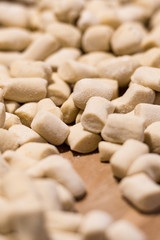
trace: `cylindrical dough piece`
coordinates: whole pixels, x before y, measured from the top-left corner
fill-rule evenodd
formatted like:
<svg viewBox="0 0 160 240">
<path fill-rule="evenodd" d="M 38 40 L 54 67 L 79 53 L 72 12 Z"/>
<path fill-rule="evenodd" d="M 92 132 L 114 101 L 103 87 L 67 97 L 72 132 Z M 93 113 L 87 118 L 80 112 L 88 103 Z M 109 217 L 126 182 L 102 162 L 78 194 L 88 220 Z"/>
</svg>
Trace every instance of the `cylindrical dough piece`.
<svg viewBox="0 0 160 240">
<path fill-rule="evenodd" d="M 13 114 L 15 113 L 16 109 L 17 109 L 21 106 L 20 105 L 18 102 L 9 100 L 6 100 L 4 101 L 5 105 L 6 112 Z"/>
<path fill-rule="evenodd" d="M 154 47 L 156 48 L 152 48 L 142 54 L 141 59 L 141 64 L 144 66 L 155 67 L 159 68 L 160 66 L 160 48 Z"/>
<path fill-rule="evenodd" d="M 143 212 L 150 213 L 155 211 L 159 209 L 160 207 L 160 189 L 159 185 L 154 182 L 151 178 L 144 173 L 139 173 L 132 176 L 125 177 L 120 183 L 120 189 L 123 196 L 128 200 L 139 210 Z"/>
<path fill-rule="evenodd" d="M 135 22 L 126 22 L 120 25 L 120 26 L 113 34 L 111 41 L 112 48 L 115 54 L 120 55 L 127 55 L 135 53 L 141 50 L 141 44 L 142 40 L 145 36 L 146 35 L 146 31 L 142 24 Z"/>
<path fill-rule="evenodd" d="M 143 22 L 141 23 L 146 22 L 151 13 L 152 8 L 148 8 L 143 6 L 143 4 L 141 7 L 141 4 L 132 4 L 132 1 L 130 5 L 128 1 L 128 4 L 124 4 L 118 8 L 117 13 L 119 20 L 121 23 L 130 21 Z M 146 0 L 143 1 L 146 2 Z"/>
<path fill-rule="evenodd" d="M 79 198 L 85 195 L 86 191 L 84 182 L 81 179 L 77 173 L 73 168 L 70 162 L 66 159 L 61 156 L 57 155 L 53 155 L 46 158 L 45 158 L 28 170 L 29 177 L 30 176 L 35 178 L 46 177 L 56 179 L 59 183 L 63 184 L 73 195 L 74 197 Z"/>
<path fill-rule="evenodd" d="M 142 118 L 135 116 L 124 114 L 119 114 L 113 113 L 115 114 L 110 114 L 107 119 L 106 123 L 101 133 L 102 137 L 105 141 L 109 141 L 115 143 L 123 143 L 127 140 L 131 138 L 136 140 L 143 141 L 144 139 L 144 121 Z"/>
<path fill-rule="evenodd" d="M 31 37 L 30 33 L 26 30 L 25 30 L 18 28 L 5 28 L 0 30 L 0 50 L 6 50 L 19 51 L 23 50 L 29 45 L 31 41 Z"/>
<path fill-rule="evenodd" d="M 0 64 L 4 64 L 5 66 L 9 67 L 12 62 L 16 60 L 21 59 L 22 55 L 23 54 L 17 51 L 12 52 L 14 51 L 0 51 Z"/>
<path fill-rule="evenodd" d="M 133 139 L 129 139 L 124 143 L 120 149 L 113 154 L 110 160 L 111 165 L 114 176 L 121 178 L 125 177 L 129 168 L 136 159 L 138 157 L 149 152 L 149 149 L 147 145 L 143 143 Z"/>
<path fill-rule="evenodd" d="M 37 110 L 37 103 L 35 102 L 31 102 L 24 104 L 18 108 L 16 109 L 15 113 L 20 119 L 22 123 L 23 124 L 29 127 L 30 127 L 31 123 L 33 119 L 36 114 Z"/>
<path fill-rule="evenodd" d="M 26 156 L 37 160 L 41 160 L 41 159 L 45 158 L 50 155 L 57 154 L 59 153 L 58 149 L 54 146 L 50 144 L 46 143 L 30 142 L 28 143 L 26 143 L 22 146 L 20 147 L 15 151 Z"/>
<path fill-rule="evenodd" d="M 92 26 L 88 28 L 87 29 L 83 35 L 82 42 L 82 46 L 85 52 L 100 51 L 108 51 L 110 48 L 110 43 L 111 37 L 113 33 L 113 29 L 109 26 L 99 25 L 95 25 L 97 26 Z"/>
<path fill-rule="evenodd" d="M 45 139 L 50 143 L 57 145 L 61 145 L 66 139 L 69 133 L 69 127 L 61 120 L 54 114 L 44 110 L 42 110 L 38 112 L 34 118 L 31 125 L 32 129 L 38 133 Z"/>
<path fill-rule="evenodd" d="M 146 238 L 144 234 L 142 232 L 129 222 L 125 220 L 120 220 L 116 221 L 109 226 L 108 227 L 106 230 L 106 234 L 107 240 L 116 240 L 120 239 L 125 240 L 146 240 Z"/>
<path fill-rule="evenodd" d="M 53 73 L 52 75 L 52 79 L 53 83 L 49 84 L 48 88 L 47 89 L 47 95 L 57 106 L 61 106 L 69 97 L 71 92 L 70 86 L 65 82 L 61 79 L 57 73 Z"/>
<path fill-rule="evenodd" d="M 136 68 L 140 66 L 140 64 L 138 60 L 130 56 L 123 56 L 121 57 L 113 58 L 102 61 L 98 64 L 97 69 L 98 67 L 98 72 L 100 77 L 114 79 L 118 81 L 120 87 L 128 86 L 126 85 L 129 83 L 131 75 L 133 74 L 136 69 Z"/>
<path fill-rule="evenodd" d="M 147 87 L 145 87 L 135 83 L 131 83 L 130 85 L 124 94 L 120 97 L 113 100 L 112 102 L 115 107 L 115 112 L 122 113 L 127 113 L 131 111 L 135 108 L 137 104 L 142 103 L 153 103 L 155 98 L 155 92 L 151 89 Z"/>
<path fill-rule="evenodd" d="M 70 212 L 58 211 L 48 211 L 46 214 L 46 221 L 47 229 L 51 231 L 57 230 L 71 232 L 79 232 L 79 229 L 81 224 L 83 220 L 83 218 L 81 214 L 79 213 Z"/>
<path fill-rule="evenodd" d="M 62 63 L 58 69 L 58 73 L 61 78 L 65 81 L 69 83 L 74 83 L 81 79 L 86 78 L 93 78 L 98 77 L 98 74 L 96 68 L 93 66 L 91 66 L 87 65 L 87 64 L 72 60 L 68 60 L 63 63 Z"/>
<path fill-rule="evenodd" d="M 31 196 L 34 198 L 31 198 L 37 200 L 37 206 L 38 204 L 38 197 L 35 195 L 37 194 L 32 181 L 24 172 L 17 170 L 12 170 L 14 171 L 10 171 L 3 177 L 2 182 L 2 188 L 4 192 L 5 197 L 7 197 L 9 201 L 14 201 L 22 199 L 28 196 L 28 197 Z M 17 183 L 14 185 L 14 189 L 12 186 L 12 182 Z"/>
<path fill-rule="evenodd" d="M 74 210 L 74 201 L 75 201 L 73 196 L 69 190 L 64 186 L 61 184 L 59 184 L 56 180 L 56 186 L 57 190 L 60 200 L 62 207 L 63 210 Z"/>
<path fill-rule="evenodd" d="M 98 134 L 92 133 L 88 131 L 84 130 L 84 129 L 81 124 L 82 123 L 78 123 L 71 127 L 70 128 L 70 132 L 67 139 L 67 144 L 70 146 L 71 150 L 82 153 L 88 153 L 94 151 L 98 146 L 99 141 L 100 143 L 101 138 Z"/>
<path fill-rule="evenodd" d="M 95 15 L 90 11 L 86 9 L 83 10 L 83 12 L 82 10 L 79 18 L 77 22 L 77 25 L 79 29 L 83 32 L 89 27 L 95 25 L 99 23 L 99 22 Z"/>
<path fill-rule="evenodd" d="M 50 65 L 44 62 L 39 61 L 23 60 L 19 60 L 12 62 L 12 63 L 10 67 L 10 72 L 12 77 L 16 77 L 21 78 L 19 77 L 28 78 L 32 78 L 36 77 L 45 79 L 48 81 L 52 80 L 51 79 L 51 75 L 52 71 Z"/>
<path fill-rule="evenodd" d="M 30 168 L 37 163 L 37 160 L 34 159 L 26 156 L 22 154 L 12 150 L 8 150 L 4 152 L 3 155 L 4 160 L 9 164 L 9 167 L 10 165 L 12 169 L 21 170 L 25 171 L 26 170 Z"/>
<path fill-rule="evenodd" d="M 88 9 L 95 17 L 98 22 L 99 23 L 105 25 L 112 26 L 110 27 L 117 28 L 119 26 L 120 22 L 120 20 L 118 14 L 118 10 L 117 6 L 118 2 L 113 1 L 105 2 L 107 1 L 102 1 L 98 0 L 100 1 L 90 1 L 87 7 L 87 11 Z"/>
<path fill-rule="evenodd" d="M 63 114 L 63 121 L 67 124 L 74 122 L 79 111 L 79 110 L 78 106 L 77 108 L 73 100 L 73 95 L 72 93 L 66 101 L 65 101 L 61 107 L 61 110 Z"/>
<path fill-rule="evenodd" d="M 119 90 L 118 81 L 116 80 L 105 78 L 99 78 L 106 83 L 112 88 L 113 92 L 112 98 L 110 99 L 112 100 L 116 98 L 118 98 L 119 94 Z"/>
<path fill-rule="evenodd" d="M 4 124 L 4 129 L 8 129 L 7 130 L 12 126 L 16 124 L 21 124 L 20 118 L 16 115 L 11 113 L 6 112 L 6 116 Z"/>
<path fill-rule="evenodd" d="M 149 32 L 148 33 L 143 39 L 142 43 L 141 44 L 142 49 L 144 50 L 149 49 L 155 47 L 160 47 L 159 38 L 160 31 L 160 27 L 158 26 L 157 26 L 154 28 Z"/>
<path fill-rule="evenodd" d="M 0 128 L 0 151 L 3 152 L 7 150 L 14 150 L 18 148 L 19 144 L 17 137 L 12 133 L 7 130 Z"/>
<path fill-rule="evenodd" d="M 74 21 L 78 18 L 81 11 L 85 5 L 85 1 L 83 0 L 77 0 L 79 1 L 71 0 L 57 0 L 59 1 L 54 1 L 53 5 L 54 7 L 54 13 L 59 21 L 64 22 L 74 23 Z"/>
<path fill-rule="evenodd" d="M 160 182 L 160 156 L 158 154 L 150 153 L 149 154 L 145 154 L 141 156 L 138 157 L 130 166 L 127 172 L 127 174 L 128 176 L 133 175 L 139 173 L 144 173 L 148 175 L 155 181 L 158 182 Z"/>
<path fill-rule="evenodd" d="M 54 114 L 62 120 L 63 118 L 63 113 L 62 113 L 60 108 L 56 106 L 54 102 L 49 98 L 45 98 L 41 100 L 40 100 L 37 105 L 37 112 L 41 110 L 45 110 Z"/>
<path fill-rule="evenodd" d="M 9 80 L 4 88 L 4 98 L 8 100 L 11 100 L 19 102 L 25 102 L 38 101 L 45 97 L 47 92 L 47 82 L 45 79 L 39 78 L 12 78 L 14 79 L 9 79 Z"/>
<path fill-rule="evenodd" d="M 7 27 L 15 27 L 24 28 L 28 27 L 29 23 L 29 13 L 28 9 L 24 6 L 19 4 L 17 4 L 14 2 L 7 2 L 3 1 L 1 2 L 0 3 L 0 24 Z"/>
<path fill-rule="evenodd" d="M 61 210 L 61 204 L 56 187 L 56 186 L 55 182 L 51 179 L 35 179 L 34 182 L 34 184 L 38 193 L 40 196 L 40 200 L 45 211 L 52 211 Z"/>
<path fill-rule="evenodd" d="M 137 68 L 136 70 L 131 77 L 132 82 L 142 85 L 146 87 L 148 87 L 159 92 L 160 90 L 160 79 L 159 77 L 160 73 L 160 69 L 151 67 L 142 66 L 142 67 Z"/>
<path fill-rule="evenodd" d="M 100 156 L 100 160 L 103 162 L 108 162 L 114 153 L 120 149 L 122 147 L 120 146 L 122 145 L 113 143 L 102 141 L 100 142 L 99 143 L 98 148 Z"/>
<path fill-rule="evenodd" d="M 148 145 L 151 151 L 152 152 L 156 153 L 160 153 L 160 121 L 156 121 L 158 122 L 154 122 L 147 127 L 144 132 L 145 141 Z"/>
<path fill-rule="evenodd" d="M 45 61 L 45 62 L 51 66 L 53 70 L 57 70 L 58 67 L 67 60 L 76 60 L 81 54 L 80 50 L 77 48 L 65 47 L 67 48 L 62 48 L 57 51 L 48 57 Z"/>
<path fill-rule="evenodd" d="M 84 216 L 82 223 L 80 227 L 80 232 L 83 236 L 83 239 L 86 240 L 99 240 L 97 239 L 105 240 L 105 232 L 108 227 L 112 222 L 112 219 L 110 215 L 102 211 L 94 210 L 92 210 Z"/>
<path fill-rule="evenodd" d="M 55 37 L 62 46 L 67 47 L 72 47 L 79 48 L 81 39 L 81 34 L 79 30 L 75 27 L 72 25 L 64 23 L 56 22 L 57 23 L 50 24 L 47 28 L 47 32 L 48 32 Z"/>
<path fill-rule="evenodd" d="M 89 65 L 94 66 L 96 67 L 98 63 L 99 64 L 102 61 L 110 58 L 114 58 L 114 54 L 113 56 L 111 53 L 99 51 L 93 51 L 95 52 L 91 52 L 86 54 L 81 55 L 78 59 L 78 61 Z"/>
<path fill-rule="evenodd" d="M 98 79 L 90 79 L 86 78 L 77 82 L 74 88 L 73 93 L 73 100 L 76 106 L 80 108 L 80 109 L 84 109 L 86 105 L 86 104 L 90 97 L 97 96 L 103 97 L 109 100 L 111 99 L 113 94 L 113 90 L 110 86 L 110 85 Z"/>
<path fill-rule="evenodd" d="M 20 124 L 16 124 L 12 126 L 11 126 L 8 131 L 14 135 L 16 137 L 19 144 L 20 145 L 22 145 L 28 142 L 42 142 L 42 143 L 46 141 L 36 132 L 30 128 L 24 125 Z"/>
<path fill-rule="evenodd" d="M 90 132 L 96 133 L 100 133 L 105 124 L 108 114 L 113 113 L 114 109 L 114 105 L 111 102 L 104 98 L 94 96 L 96 97 L 91 97 L 88 101 L 85 108 L 81 118 L 81 123 L 85 130 L 92 131 Z"/>
<path fill-rule="evenodd" d="M 141 104 L 137 104 L 134 110 L 134 114 L 137 116 L 142 117 L 145 121 L 145 127 L 146 127 L 154 122 L 160 121 L 160 105 L 151 104 L 143 103 L 139 103 Z"/>
<path fill-rule="evenodd" d="M 59 48 L 59 44 L 56 38 L 55 38 L 49 34 L 44 34 L 38 38 L 29 45 L 29 46 L 25 51 L 22 56 L 23 59 L 38 60 L 40 61 L 43 60 L 48 57 L 48 56 Z"/>
</svg>

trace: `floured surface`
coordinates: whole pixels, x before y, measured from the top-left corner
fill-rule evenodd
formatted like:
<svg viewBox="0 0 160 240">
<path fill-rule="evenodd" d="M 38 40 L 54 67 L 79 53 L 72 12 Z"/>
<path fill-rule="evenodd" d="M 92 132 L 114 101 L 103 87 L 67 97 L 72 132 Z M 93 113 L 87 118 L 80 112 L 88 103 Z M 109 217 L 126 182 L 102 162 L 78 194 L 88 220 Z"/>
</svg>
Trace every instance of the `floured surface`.
<svg viewBox="0 0 160 240">
<path fill-rule="evenodd" d="M 99 154 L 97 153 L 86 155 L 80 155 L 76 153 L 71 152 L 65 145 L 60 150 L 63 156 L 67 158 L 71 161 L 73 165 L 76 170 L 80 175 L 85 182 L 87 187 L 87 196 L 76 204 L 77 210 L 82 213 L 85 213 L 91 210 L 96 209 L 103 210 L 107 212 L 112 215 L 115 220 L 122 218 L 130 221 L 142 230 L 146 235 L 148 240 L 160 240 L 160 230 L 159 226 L 160 220 L 160 214 L 142 214 L 132 207 L 128 202 L 123 200 L 120 193 L 118 184 L 117 180 L 113 177 L 111 169 L 110 164 L 106 163 L 101 163 L 99 159 Z"/>
</svg>

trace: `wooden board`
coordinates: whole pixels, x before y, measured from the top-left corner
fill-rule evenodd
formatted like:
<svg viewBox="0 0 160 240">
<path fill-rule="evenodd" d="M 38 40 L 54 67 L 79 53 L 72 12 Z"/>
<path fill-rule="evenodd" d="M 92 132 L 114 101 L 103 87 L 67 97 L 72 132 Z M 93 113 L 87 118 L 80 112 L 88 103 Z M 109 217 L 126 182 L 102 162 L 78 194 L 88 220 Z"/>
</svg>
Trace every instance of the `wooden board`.
<svg viewBox="0 0 160 240">
<path fill-rule="evenodd" d="M 67 147 L 60 149 L 62 155 L 70 160 L 76 170 L 80 175 L 85 182 L 87 187 L 87 196 L 81 201 L 77 202 L 76 207 L 79 212 L 84 213 L 88 212 L 89 210 L 96 209 L 103 210 L 107 212 L 112 215 L 114 219 L 124 219 L 128 220 L 133 223 L 143 231 L 146 235 L 148 240 L 160 240 L 160 213 L 154 214 L 143 214 L 139 212 L 133 207 L 125 200 L 121 196 L 118 186 L 117 180 L 113 177 L 111 169 L 110 164 L 105 163 L 101 163 L 99 159 L 99 154 L 97 153 L 86 155 L 81 155 L 76 153 L 72 153 Z"/>
</svg>

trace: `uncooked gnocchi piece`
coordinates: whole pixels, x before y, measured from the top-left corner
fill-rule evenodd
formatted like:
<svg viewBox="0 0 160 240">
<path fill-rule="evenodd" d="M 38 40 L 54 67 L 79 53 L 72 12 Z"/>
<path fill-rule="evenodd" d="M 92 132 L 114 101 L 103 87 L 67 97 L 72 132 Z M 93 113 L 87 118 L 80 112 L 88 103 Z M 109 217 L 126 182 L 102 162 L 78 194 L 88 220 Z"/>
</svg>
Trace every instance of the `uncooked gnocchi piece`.
<svg viewBox="0 0 160 240">
<path fill-rule="evenodd" d="M 17 108 L 15 112 L 14 112 L 16 116 L 18 116 L 20 120 L 22 123 L 23 124 L 29 127 L 30 127 L 32 121 L 37 112 L 37 103 L 35 102 L 30 102 L 25 104 L 24 104 L 18 108 Z"/>
<path fill-rule="evenodd" d="M 79 109 L 75 104 L 73 100 L 73 94 L 71 94 L 67 100 L 63 103 L 61 107 L 61 111 L 63 115 L 63 121 L 67 124 L 74 122 L 79 111 Z"/>
<path fill-rule="evenodd" d="M 73 47 L 77 48 L 80 47 L 81 35 L 80 31 L 75 27 L 72 25 L 64 23 L 57 22 L 50 24 L 47 28 L 47 32 L 49 33 L 56 38 L 60 45 L 62 45 L 64 47 Z"/>
<path fill-rule="evenodd" d="M 90 98 L 87 103 L 83 113 L 81 117 L 81 123 L 85 130 L 95 133 L 100 133 L 106 122 L 108 114 L 113 113 L 114 111 L 114 106 L 111 102 L 104 98 L 95 96 Z"/>
<path fill-rule="evenodd" d="M 58 155 L 52 155 L 45 158 L 38 163 L 27 171 L 28 175 L 34 178 L 47 177 L 52 178 L 56 180 L 60 183 L 64 185 L 73 195 L 76 198 L 80 198 L 85 195 L 86 191 L 85 184 L 73 168 L 70 162 L 66 159 Z"/>
<path fill-rule="evenodd" d="M 12 169 L 22 170 L 26 170 L 28 169 L 37 163 L 37 160 L 36 160 L 18 152 L 12 150 L 8 150 L 3 153 L 3 157 L 4 159 Z"/>
<path fill-rule="evenodd" d="M 39 78 L 14 78 L 9 80 L 4 88 L 4 99 L 15 101 L 23 103 L 27 102 L 38 101 L 44 98 L 45 98 L 47 91 L 47 82 L 45 79 Z"/>
<path fill-rule="evenodd" d="M 125 87 L 130 82 L 130 78 L 131 76 L 134 72 L 140 65 L 139 61 L 130 56 L 122 56 L 120 57 L 114 58 L 110 58 L 100 62 L 97 67 L 98 69 L 99 76 L 103 78 L 108 78 L 117 80 L 120 87 Z"/>
<path fill-rule="evenodd" d="M 135 53 L 139 51 L 141 51 L 141 43 L 146 34 L 146 31 L 142 24 L 135 22 L 125 22 L 119 26 L 113 34 L 111 41 L 112 48 L 115 54 L 120 55 L 127 55 Z"/>
<path fill-rule="evenodd" d="M 56 104 L 49 98 L 45 98 L 41 100 L 37 103 L 37 107 L 36 111 L 37 109 L 36 113 L 41 110 L 45 110 L 54 114 L 62 120 L 63 120 L 63 113 L 62 113 L 60 108 L 56 106 Z"/>
<path fill-rule="evenodd" d="M 31 42 L 31 37 L 30 33 L 26 30 L 24 30 L 20 28 L 3 28 L 5 29 L 0 29 L 0 50 L 4 50 L 19 51 L 23 50 L 28 47 L 28 46 Z"/>
<path fill-rule="evenodd" d="M 80 50 L 77 48 L 67 47 L 69 48 L 65 47 L 67 48 L 62 48 L 58 50 L 47 58 L 46 58 L 45 62 L 51 66 L 53 70 L 57 70 L 60 65 L 61 65 L 67 60 L 74 60 L 78 59 L 78 58 L 81 54 Z"/>
<path fill-rule="evenodd" d="M 7 150 L 13 150 L 17 149 L 19 145 L 19 141 L 15 135 L 8 130 L 0 128 L 0 151 L 3 152 Z"/>
<path fill-rule="evenodd" d="M 66 139 L 69 133 L 69 127 L 61 120 L 54 114 L 44 110 L 42 110 L 38 112 L 34 118 L 31 125 L 31 128 L 45 139 L 50 143 L 57 145 L 61 145 Z"/>
<path fill-rule="evenodd" d="M 31 158 L 38 160 L 40 160 L 49 156 L 49 155 L 58 154 L 59 152 L 57 148 L 53 145 L 47 143 L 33 142 L 33 141 L 24 144 L 16 150 L 16 152 Z"/>
<path fill-rule="evenodd" d="M 154 102 L 155 96 L 155 92 L 151 89 L 135 83 L 131 83 L 127 90 L 126 91 L 122 96 L 115 99 L 112 102 L 115 107 L 115 112 L 122 113 L 127 113 L 133 110 L 136 106 L 137 105 L 143 103 L 148 103 L 152 104 Z"/>
<path fill-rule="evenodd" d="M 123 196 L 128 200 L 138 209 L 143 212 L 150 213 L 155 211 L 159 209 L 160 207 L 160 189 L 159 185 L 154 182 L 151 178 L 144 173 L 138 173 L 134 175 L 126 177 L 120 182 L 120 189 Z"/>
<path fill-rule="evenodd" d="M 83 221 L 81 224 L 80 228 L 80 232 L 83 234 L 84 238 L 84 240 L 90 240 L 105 239 L 105 232 L 106 230 L 112 222 L 113 221 L 111 216 L 108 214 L 101 211 L 96 210 L 92 210 L 84 216 Z"/>
<path fill-rule="evenodd" d="M 160 78 L 159 80 L 160 69 L 156 68 L 143 66 L 136 69 L 136 70 L 131 77 L 132 82 L 139 84 L 143 86 L 148 87 L 156 91 L 160 91 Z"/>
<path fill-rule="evenodd" d="M 16 124 L 21 124 L 21 120 L 20 119 L 17 115 L 10 113 L 6 112 L 6 116 L 4 124 L 3 128 L 4 126 L 4 129 L 8 129 L 7 130 L 12 126 Z"/>
<path fill-rule="evenodd" d="M 35 179 L 34 182 L 34 184 L 40 196 L 41 201 L 44 208 L 44 210 L 49 211 L 61 210 L 61 204 L 56 187 L 56 184 L 50 179 Z"/>
<path fill-rule="evenodd" d="M 51 231 L 55 230 L 71 232 L 78 232 L 83 220 L 83 218 L 81 214 L 77 213 L 68 212 L 58 211 L 48 211 L 46 215 L 47 221 L 47 228 Z"/>
<path fill-rule="evenodd" d="M 155 181 L 158 182 L 160 182 L 160 156 L 158 154 L 150 153 L 148 154 L 144 154 L 135 159 L 133 163 L 130 166 L 127 172 L 127 174 L 128 176 L 139 173 L 145 173 Z"/>
<path fill-rule="evenodd" d="M 88 100 L 92 97 L 95 96 L 103 97 L 109 100 L 112 98 L 113 94 L 113 90 L 109 84 L 105 83 L 105 81 L 100 81 L 99 79 L 89 78 L 84 78 L 86 79 L 82 79 L 76 83 L 76 84 L 73 91 L 73 100 L 76 106 L 80 108 L 80 109 L 84 109 Z"/>
<path fill-rule="evenodd" d="M 58 69 L 58 73 L 61 78 L 65 81 L 69 83 L 74 83 L 81 79 L 86 78 L 93 78 L 98 77 L 98 74 L 96 68 L 94 66 L 90 66 L 86 64 L 78 62 L 78 61 L 71 60 L 67 60 L 63 63 L 62 63 Z"/>
<path fill-rule="evenodd" d="M 160 121 L 160 107 L 159 105 L 143 103 L 139 103 L 139 105 L 138 103 L 134 110 L 134 114 L 137 116 L 142 117 L 145 121 L 145 127 L 146 127 L 154 122 Z"/>
<path fill-rule="evenodd" d="M 20 145 L 22 145 L 28 142 L 42 142 L 42 143 L 46 141 L 36 132 L 30 128 L 22 124 L 16 124 L 12 126 L 11 126 L 8 131 L 8 132 L 13 134 L 16 137 L 19 144 Z"/>
<path fill-rule="evenodd" d="M 52 71 L 50 65 L 44 62 L 40 61 L 22 60 L 18 60 L 13 62 L 12 63 L 10 66 L 10 73 L 12 77 L 16 77 L 19 78 L 21 77 L 26 78 L 30 78 L 37 77 L 45 79 L 49 82 L 51 81 L 51 75 Z"/>
<path fill-rule="evenodd" d="M 125 142 L 118 151 L 115 152 L 112 156 L 110 160 L 111 165 L 113 174 L 118 178 L 122 178 L 126 176 L 127 174 L 127 172 L 130 167 L 138 157 L 149 152 L 149 149 L 147 145 L 143 143 L 133 139 L 130 139 L 126 141 Z"/>
<path fill-rule="evenodd" d="M 84 129 L 81 123 L 79 123 L 72 126 L 70 128 L 70 132 L 67 139 L 67 144 L 70 146 L 71 150 L 81 153 L 89 153 L 97 149 L 98 145 L 99 141 L 100 143 L 101 138 L 99 135 L 88 131 Z"/>
<path fill-rule="evenodd" d="M 55 15 L 59 21 L 65 22 L 74 23 L 74 21 L 78 18 L 81 11 L 84 7 L 85 5 L 85 1 L 83 0 L 76 1 L 72 0 L 66 0 L 68 1 L 62 0 L 57 1 L 53 2 L 54 10 Z"/>
<path fill-rule="evenodd" d="M 152 152 L 156 153 L 160 153 L 160 141 L 159 143 L 160 136 L 159 132 L 160 126 L 160 121 L 156 121 L 158 122 L 154 122 L 147 127 L 144 132 L 144 137 L 145 141 L 148 145 L 151 151 Z"/>
<path fill-rule="evenodd" d="M 108 162 L 114 153 L 118 151 L 121 147 L 121 145 L 119 144 L 112 143 L 104 141 L 100 141 L 102 142 L 99 142 L 98 148 L 100 156 L 100 160 L 103 162 Z"/>
<path fill-rule="evenodd" d="M 94 26 L 88 27 L 84 34 L 83 33 L 82 44 L 83 50 L 86 52 L 103 51 L 108 51 L 110 48 L 110 40 L 112 36 L 113 32 L 113 29 L 109 26 L 99 25 Z"/>
<path fill-rule="evenodd" d="M 0 24 L 7 27 L 12 27 L 27 28 L 29 25 L 29 13 L 28 9 L 24 6 L 19 4 L 16 4 L 12 2 L 7 2 L 4 1 L 0 2 Z"/>
<path fill-rule="evenodd" d="M 109 114 L 105 125 L 101 132 L 102 138 L 106 141 L 112 142 L 115 143 L 123 143 L 127 140 L 131 138 L 136 140 L 143 141 L 144 139 L 144 121 L 142 118 L 135 116 L 125 114 L 121 114 L 113 113 L 114 114 Z"/>
<path fill-rule="evenodd" d="M 46 58 L 52 53 L 56 51 L 59 47 L 59 43 L 58 43 L 57 39 L 49 34 L 44 34 L 31 43 L 28 47 L 23 54 L 22 58 L 25 59 L 32 60 L 36 60 L 40 61 L 45 59 Z"/>
<path fill-rule="evenodd" d="M 110 225 L 106 230 L 106 234 L 107 240 L 115 240 L 119 239 L 128 240 L 146 240 L 146 238 L 144 234 L 133 225 L 129 222 L 125 220 L 118 220 Z"/>
</svg>

